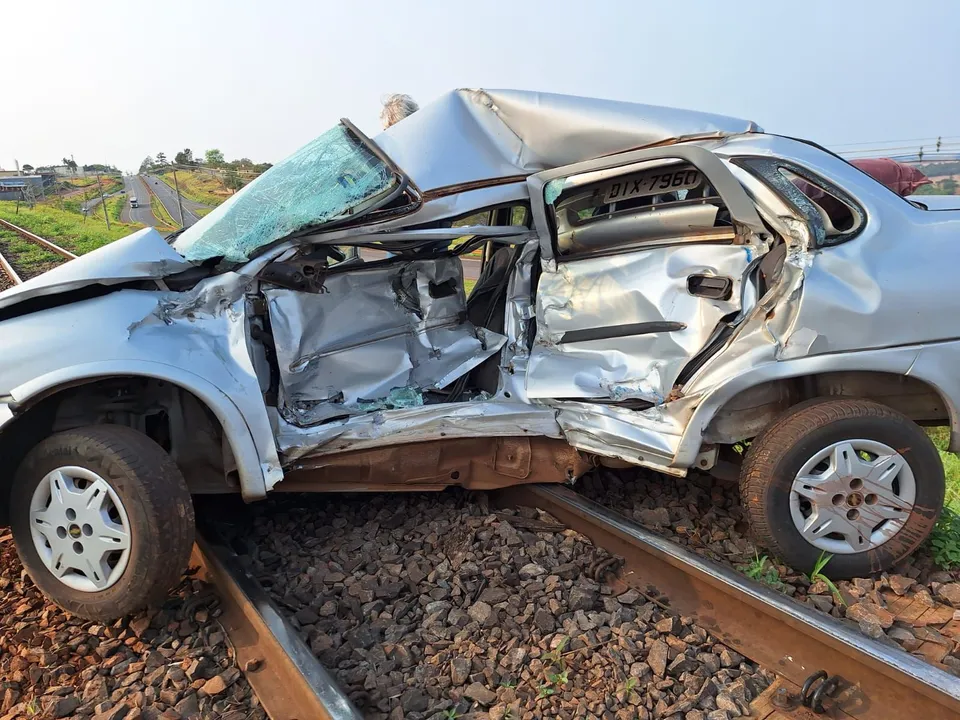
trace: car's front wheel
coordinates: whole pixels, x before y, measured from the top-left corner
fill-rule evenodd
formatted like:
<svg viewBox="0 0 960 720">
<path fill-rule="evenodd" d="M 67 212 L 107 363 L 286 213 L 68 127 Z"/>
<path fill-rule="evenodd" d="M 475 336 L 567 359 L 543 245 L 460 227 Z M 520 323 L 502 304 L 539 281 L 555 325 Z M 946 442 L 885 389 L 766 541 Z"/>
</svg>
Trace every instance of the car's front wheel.
<svg viewBox="0 0 960 720">
<path fill-rule="evenodd" d="M 111 621 L 161 599 L 178 581 L 188 562 L 194 536 L 194 512 L 188 488 L 176 464 L 154 441 L 133 429 L 112 425 L 98 425 L 62 432 L 43 440 L 27 454 L 15 477 L 10 506 L 11 526 L 20 559 L 34 582 L 47 597 L 67 611 L 90 620 Z"/>
<path fill-rule="evenodd" d="M 935 447 L 921 428 L 901 413 L 870 400 L 816 400 L 794 407 L 756 438 L 746 456 L 740 482 L 742 502 L 757 541 L 794 568 L 809 572 L 822 554 L 831 556 L 824 572 L 830 578 L 859 577 L 889 569 L 916 550 L 932 531 L 942 508 L 945 489 L 943 466 Z"/>
</svg>

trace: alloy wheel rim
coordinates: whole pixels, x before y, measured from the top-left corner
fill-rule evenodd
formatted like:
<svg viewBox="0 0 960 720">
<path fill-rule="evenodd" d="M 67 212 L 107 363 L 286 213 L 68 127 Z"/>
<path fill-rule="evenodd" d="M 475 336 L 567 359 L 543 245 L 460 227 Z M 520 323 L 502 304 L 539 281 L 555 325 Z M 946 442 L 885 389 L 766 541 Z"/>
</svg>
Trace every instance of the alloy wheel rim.
<svg viewBox="0 0 960 720">
<path fill-rule="evenodd" d="M 56 469 L 45 475 L 33 493 L 29 513 L 30 528 L 34 546 L 42 562 L 57 580 L 74 590 L 91 593 L 104 591 L 116 583 L 122 575 L 128 563 L 132 542 L 129 519 L 120 498 L 108 482 L 92 470 L 76 466 L 64 466 Z"/>
<path fill-rule="evenodd" d="M 790 511 L 794 525 L 807 542 L 820 550 L 834 554 L 853 554 L 875 549 L 889 540 L 902 530 L 913 511 L 916 499 L 916 481 L 912 470 L 901 454 L 886 444 L 866 439 L 851 439 L 838 442 L 820 450 L 803 464 L 792 483 L 790 494 Z"/>
</svg>

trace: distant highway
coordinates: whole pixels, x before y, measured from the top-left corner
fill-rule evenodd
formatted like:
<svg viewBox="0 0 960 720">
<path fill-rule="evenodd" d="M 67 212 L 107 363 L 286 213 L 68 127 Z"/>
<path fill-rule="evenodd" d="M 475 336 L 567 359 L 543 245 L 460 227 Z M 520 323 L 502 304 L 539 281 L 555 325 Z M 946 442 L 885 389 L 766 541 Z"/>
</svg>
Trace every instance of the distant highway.
<svg viewBox="0 0 960 720">
<path fill-rule="evenodd" d="M 140 176 L 144 182 L 150 183 L 150 187 L 160 199 L 172 218 L 187 227 L 197 222 L 201 218 L 195 210 L 211 208 L 211 206 L 195 202 L 181 195 L 181 202 L 183 210 L 183 218 L 180 217 L 180 210 L 177 202 L 176 191 L 156 175 L 145 174 Z"/>
<path fill-rule="evenodd" d="M 153 215 L 151 207 L 152 198 L 142 180 L 139 176 L 124 176 L 123 180 L 127 198 L 126 204 L 121 214 L 121 221 L 131 223 L 138 223 L 156 227 L 161 225 L 160 221 Z M 131 208 L 129 202 L 130 197 L 137 197 L 139 207 Z M 170 216 L 176 217 L 176 213 Z"/>
</svg>

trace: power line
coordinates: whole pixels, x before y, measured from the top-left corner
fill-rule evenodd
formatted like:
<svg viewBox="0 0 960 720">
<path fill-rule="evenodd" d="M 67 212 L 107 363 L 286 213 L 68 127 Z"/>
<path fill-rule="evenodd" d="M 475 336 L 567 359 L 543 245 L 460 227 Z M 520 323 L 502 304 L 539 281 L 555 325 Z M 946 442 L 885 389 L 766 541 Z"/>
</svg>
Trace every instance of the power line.
<svg viewBox="0 0 960 720">
<path fill-rule="evenodd" d="M 923 154 L 935 158 L 939 154 L 955 152 L 960 149 L 960 142 L 954 142 L 952 143 L 942 143 L 939 149 L 936 149 L 936 143 L 920 145 L 913 145 L 893 147 L 878 147 L 853 150 L 838 151 L 838 154 L 845 156 L 857 156 L 877 154 L 888 154 L 894 152 L 908 152 L 912 154 L 918 153 L 923 149 Z"/>
<path fill-rule="evenodd" d="M 837 148 L 850 147 L 866 145 L 875 146 L 886 145 L 894 143 L 915 143 L 919 142 L 928 143 L 935 143 L 939 137 L 942 140 L 951 140 L 960 139 L 960 135 L 955 136 L 931 136 L 927 137 L 910 139 L 888 140 L 872 141 L 848 143 L 831 143 L 827 147 Z"/>
</svg>

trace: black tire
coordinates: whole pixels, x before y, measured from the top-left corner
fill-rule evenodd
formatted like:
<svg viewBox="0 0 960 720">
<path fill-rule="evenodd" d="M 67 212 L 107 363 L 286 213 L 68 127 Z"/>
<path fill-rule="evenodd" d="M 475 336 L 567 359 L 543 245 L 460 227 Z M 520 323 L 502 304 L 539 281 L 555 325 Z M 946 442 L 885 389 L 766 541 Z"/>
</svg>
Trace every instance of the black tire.
<svg viewBox="0 0 960 720">
<path fill-rule="evenodd" d="M 746 456 L 740 475 L 741 501 L 757 542 L 796 570 L 810 572 L 823 552 L 803 537 L 792 520 L 789 503 L 792 482 L 804 464 L 821 449 L 840 441 L 857 438 L 878 441 L 898 450 L 913 471 L 916 487 L 916 499 L 913 511 L 899 532 L 881 545 L 863 552 L 833 555 L 823 572 L 832 579 L 863 577 L 891 568 L 916 550 L 930 534 L 941 512 L 945 491 L 943 466 L 935 447 L 922 429 L 901 413 L 873 401 L 848 399 L 808 401 L 793 408 L 769 426 L 752 444 Z"/>
<path fill-rule="evenodd" d="M 10 501 L 11 527 L 22 564 L 44 595 L 62 608 L 80 617 L 102 622 L 109 622 L 163 600 L 170 589 L 177 585 L 188 563 L 194 539 L 194 511 L 190 494 L 179 469 L 167 453 L 150 438 L 130 428 L 113 425 L 98 425 L 62 432 L 43 440 L 28 453 L 16 473 Z M 95 473 L 108 483 L 123 504 L 130 525 L 130 552 L 126 567 L 115 584 L 101 591 L 86 592 L 66 586 L 48 569 L 38 554 L 30 530 L 30 506 L 33 493 L 43 478 L 53 470 L 67 466 L 79 466 Z"/>
</svg>

